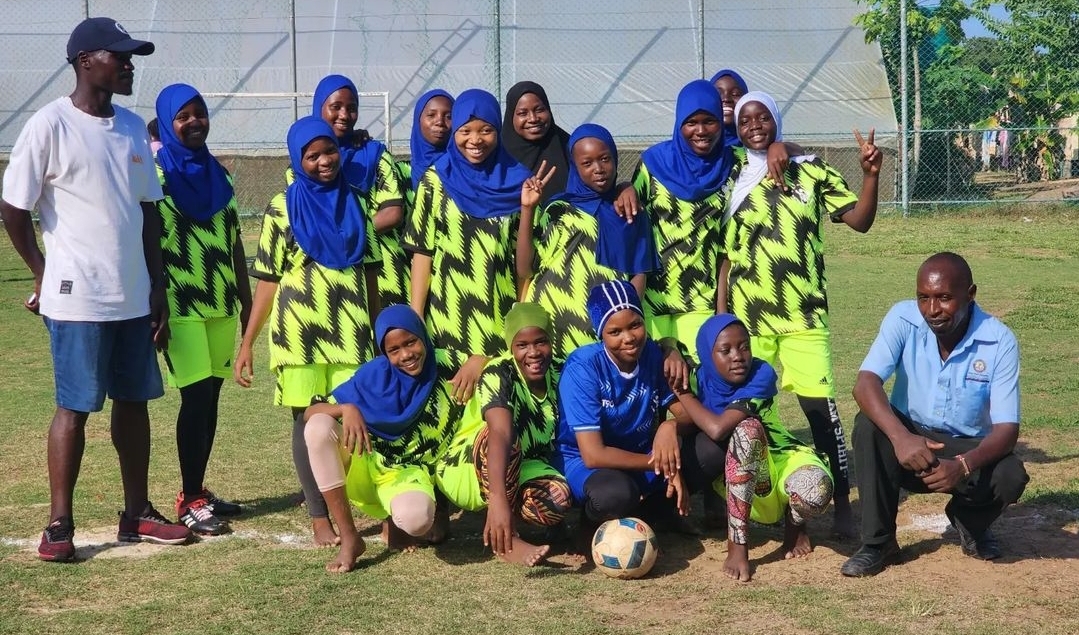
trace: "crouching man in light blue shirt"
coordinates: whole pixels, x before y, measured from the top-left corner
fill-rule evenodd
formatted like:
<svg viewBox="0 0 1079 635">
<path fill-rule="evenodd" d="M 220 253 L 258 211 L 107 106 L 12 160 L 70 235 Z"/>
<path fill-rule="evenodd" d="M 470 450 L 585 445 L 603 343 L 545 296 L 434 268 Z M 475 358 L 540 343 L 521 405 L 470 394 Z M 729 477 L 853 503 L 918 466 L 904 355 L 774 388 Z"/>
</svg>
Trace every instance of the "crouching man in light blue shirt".
<svg viewBox="0 0 1079 635">
<path fill-rule="evenodd" d="M 897 303 L 884 318 L 880 331 L 860 369 L 853 393 L 861 412 L 856 416 L 853 443 L 862 511 L 862 547 L 840 569 L 847 576 L 870 576 L 902 558 L 896 538 L 896 521 L 901 488 L 914 493 L 951 493 L 945 512 L 958 534 L 964 554 L 989 561 L 1001 556 L 1000 546 L 989 528 L 1006 506 L 1018 500 L 1029 479 L 1022 463 L 1013 452 L 1019 432 L 1019 351 L 1013 332 L 974 303 L 976 288 L 969 266 L 961 256 L 947 252 L 933 255 L 921 265 L 917 278 L 917 299 Z M 895 375 L 891 399 L 885 395 L 884 382 Z"/>
</svg>

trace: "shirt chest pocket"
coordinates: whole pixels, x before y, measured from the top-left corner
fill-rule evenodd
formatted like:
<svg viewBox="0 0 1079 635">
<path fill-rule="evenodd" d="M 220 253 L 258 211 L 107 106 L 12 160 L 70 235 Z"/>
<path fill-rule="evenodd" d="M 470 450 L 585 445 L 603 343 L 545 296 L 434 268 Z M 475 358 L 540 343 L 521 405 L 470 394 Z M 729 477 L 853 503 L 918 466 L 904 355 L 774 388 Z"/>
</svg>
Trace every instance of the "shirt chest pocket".
<svg viewBox="0 0 1079 635">
<path fill-rule="evenodd" d="M 990 392 L 990 378 L 986 375 L 968 373 L 954 388 L 953 397 L 953 411 L 958 421 L 967 424 L 980 424 L 988 411 Z"/>
</svg>

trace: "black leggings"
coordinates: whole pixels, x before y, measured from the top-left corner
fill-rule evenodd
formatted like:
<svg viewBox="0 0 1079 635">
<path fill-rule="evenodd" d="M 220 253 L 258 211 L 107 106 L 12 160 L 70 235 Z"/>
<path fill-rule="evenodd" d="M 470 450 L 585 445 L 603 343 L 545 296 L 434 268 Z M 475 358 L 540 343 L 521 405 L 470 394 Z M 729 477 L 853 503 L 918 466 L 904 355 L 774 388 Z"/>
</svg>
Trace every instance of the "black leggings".
<svg viewBox="0 0 1079 635">
<path fill-rule="evenodd" d="M 223 378 L 210 377 L 180 388 L 181 402 L 176 425 L 176 437 L 178 456 L 182 480 L 182 489 L 185 496 L 196 496 L 202 491 L 209 458 L 215 438 L 218 418 L 218 404 Z"/>
<path fill-rule="evenodd" d="M 328 508 L 315 480 L 312 470 L 304 434 L 305 425 L 304 416 L 305 408 L 293 408 L 292 451 L 293 459 L 299 481 L 303 492 L 308 513 L 311 518 L 328 518 Z"/>
<path fill-rule="evenodd" d="M 672 506 L 674 501 L 665 497 L 665 490 L 661 488 L 651 493 L 642 501 L 642 494 L 637 475 L 632 472 L 616 469 L 603 468 L 595 471 L 584 483 L 584 498 L 581 502 L 586 518 L 593 523 L 639 514 L 643 511 L 659 511 Z M 703 433 L 695 432 L 681 439 L 681 472 L 689 492 L 695 492 L 710 486 L 712 482 L 722 475 L 725 464 L 725 448 L 715 443 Z"/>
<path fill-rule="evenodd" d="M 799 403 L 809 423 L 815 448 L 828 456 L 834 483 L 833 496 L 844 499 L 848 497 L 851 489 L 849 472 L 847 443 L 835 400 L 830 398 L 815 398 L 798 396 Z"/>
</svg>

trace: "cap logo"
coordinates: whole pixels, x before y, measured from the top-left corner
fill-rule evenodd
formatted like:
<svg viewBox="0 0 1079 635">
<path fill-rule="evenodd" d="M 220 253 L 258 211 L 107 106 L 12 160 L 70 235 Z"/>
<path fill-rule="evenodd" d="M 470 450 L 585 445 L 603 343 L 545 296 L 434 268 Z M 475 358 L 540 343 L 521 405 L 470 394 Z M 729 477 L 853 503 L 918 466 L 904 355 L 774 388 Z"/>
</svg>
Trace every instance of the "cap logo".
<svg viewBox="0 0 1079 635">
<path fill-rule="evenodd" d="M 122 26 L 119 22 L 115 22 L 114 25 L 117 30 L 126 36 L 129 36 L 128 32 Z"/>
</svg>

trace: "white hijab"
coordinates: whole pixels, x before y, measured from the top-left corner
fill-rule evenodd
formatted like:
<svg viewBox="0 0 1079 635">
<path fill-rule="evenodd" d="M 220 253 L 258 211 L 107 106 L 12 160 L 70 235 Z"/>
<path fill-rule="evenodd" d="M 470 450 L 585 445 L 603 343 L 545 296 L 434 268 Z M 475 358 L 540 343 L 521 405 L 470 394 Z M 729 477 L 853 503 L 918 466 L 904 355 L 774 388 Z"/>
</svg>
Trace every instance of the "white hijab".
<svg viewBox="0 0 1079 635">
<path fill-rule="evenodd" d="M 736 181 L 732 195 L 724 215 L 724 220 L 728 220 L 733 215 L 755 187 L 768 175 L 767 150 L 758 151 L 746 147 L 747 157 L 747 165 L 743 167 Z M 752 102 L 759 102 L 768 109 L 776 125 L 776 134 L 775 141 L 782 141 L 782 120 L 778 106 L 769 94 L 759 91 L 749 91 L 737 101 L 734 111 L 734 119 L 737 127 L 740 113 L 745 104 Z M 803 155 L 789 158 L 794 162 L 800 162 L 814 159 L 814 155 Z"/>
</svg>

